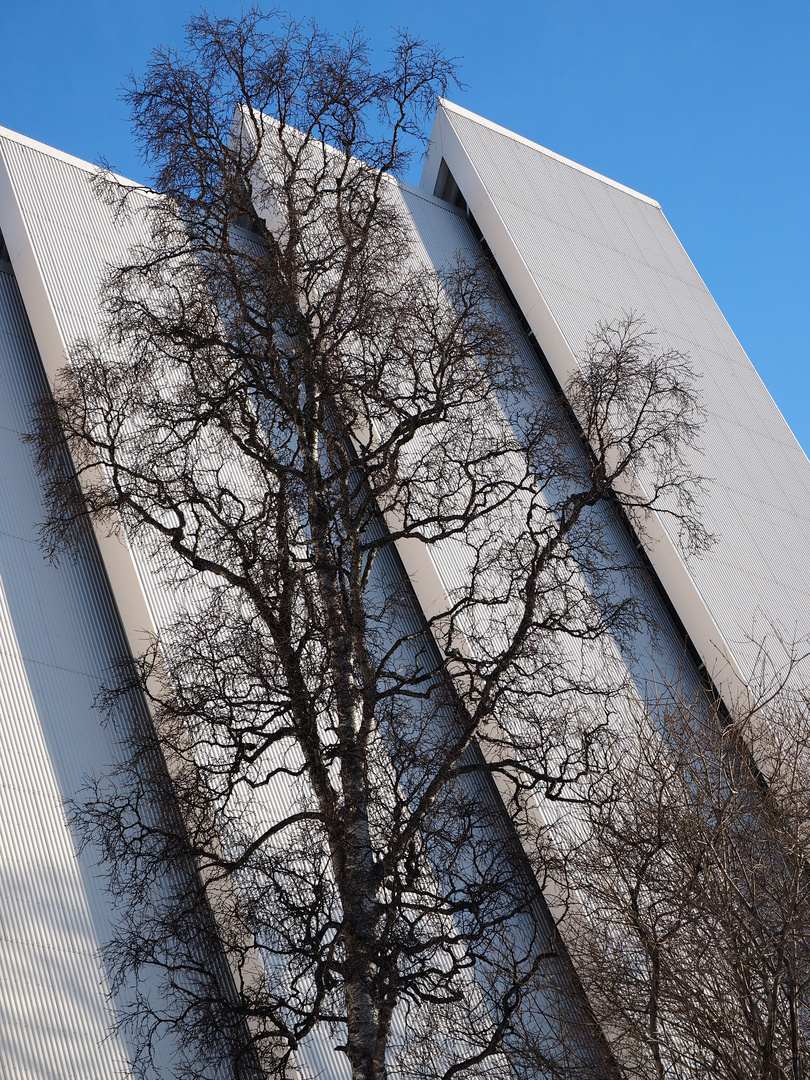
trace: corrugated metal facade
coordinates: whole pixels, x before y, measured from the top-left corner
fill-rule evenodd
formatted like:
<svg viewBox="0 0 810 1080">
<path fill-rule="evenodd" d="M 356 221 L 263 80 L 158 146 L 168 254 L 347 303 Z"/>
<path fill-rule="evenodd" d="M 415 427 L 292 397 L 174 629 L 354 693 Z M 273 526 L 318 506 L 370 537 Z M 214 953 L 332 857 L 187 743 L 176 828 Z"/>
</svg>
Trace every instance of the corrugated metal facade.
<svg viewBox="0 0 810 1080">
<path fill-rule="evenodd" d="M 101 729 L 91 703 L 112 661 L 136 643 L 137 629 L 165 629 L 194 598 L 169 591 L 143 546 L 124 554 L 137 595 L 109 585 L 97 550 L 91 544 L 76 565 L 48 566 L 37 545 L 36 523 L 45 517 L 38 480 L 18 433 L 27 426 L 30 401 L 47 388 L 37 344 L 49 376 L 63 363 L 65 346 L 99 329 L 98 291 L 105 264 L 118 262 L 143 235 L 137 215 L 119 218 L 91 193 L 88 166 L 9 134 L 0 138 L 0 219 L 34 331 L 33 338 L 15 280 L 0 271 L 0 447 L 5 465 L 0 496 L 0 837 L 4 857 L 0 865 L 0 1070 L 18 1077 L 127 1076 L 127 1049 L 119 1039 L 103 1041 L 112 1021 L 97 953 L 111 920 L 105 892 L 87 859 L 78 861 L 59 800 L 77 794 L 85 773 L 102 768 L 115 754 L 114 739 Z M 693 569 L 694 580 L 743 665 L 751 657 L 744 640 L 764 614 L 778 616 L 789 632 L 807 630 L 808 590 L 800 565 L 810 533 L 810 467 L 656 205 L 459 112 L 446 112 L 573 353 L 580 351 L 593 325 L 632 307 L 645 316 L 667 345 L 688 352 L 702 375 L 701 389 L 710 413 L 699 470 L 717 476 L 705 509 L 708 526 L 722 538 L 717 550 Z M 400 194 L 418 236 L 417 255 L 428 267 L 448 264 L 459 249 L 475 254 L 476 241 L 464 215 L 431 195 L 403 185 Z M 642 694 L 651 672 L 684 670 L 683 642 L 652 584 L 640 574 L 635 588 L 660 629 L 656 640 L 641 630 L 628 656 L 613 658 L 628 665 Z M 304 1075 L 341 1076 L 332 1048 L 315 1040 L 300 1061 Z M 449 548 L 435 553 L 436 569 L 447 592 L 465 569 Z M 613 543 L 628 565 L 636 558 L 632 540 L 619 519 L 609 520 Z M 552 390 L 526 344 L 524 358 L 539 398 Z M 286 788 L 266 792 L 268 817 L 283 813 Z M 782 565 L 777 571 L 770 557 L 775 529 L 781 536 Z M 403 619 L 419 619 L 419 612 L 403 611 Z"/>
<path fill-rule="evenodd" d="M 77 796 L 88 773 L 101 769 L 115 759 L 116 747 L 112 733 L 102 728 L 93 702 L 112 662 L 127 649 L 96 549 L 87 544 L 75 563 L 49 566 L 38 544 L 37 524 L 44 516 L 42 494 L 29 451 L 19 436 L 29 425 L 31 400 L 47 391 L 43 371 L 14 279 L 0 271 L 0 459 L 4 464 L 0 477 L 0 1072 L 18 1078 L 121 1077 L 130 1075 L 127 1049 L 119 1037 L 108 1038 L 111 1020 L 107 983 L 97 950 L 109 935 L 109 908 L 90 850 L 78 858 L 76 842 L 68 827 L 63 801 Z"/>
<path fill-rule="evenodd" d="M 30 429 L 32 403 L 48 391 L 48 378 L 65 360 L 58 344 L 93 335 L 99 325 L 99 283 L 105 267 L 142 238 L 131 218 L 115 223 L 109 208 L 94 198 L 89 185 L 90 168 L 42 150 L 21 139 L 0 137 L 0 179 L 5 185 L 0 203 L 0 225 L 13 263 L 0 264 L 0 486 L 0 937 L 0 1073 L 29 1080 L 131 1077 L 132 1053 L 124 1035 L 110 1034 L 131 1003 L 126 988 L 112 1002 L 100 954 L 116 917 L 92 848 L 78 855 L 79 839 L 68 826 L 64 801 L 80 798 L 88 776 L 101 776 L 121 751 L 113 727 L 102 726 L 102 714 L 93 706 L 102 686 L 112 684 L 111 668 L 131 651 L 115 595 L 96 543 L 87 541 L 75 561 L 66 556 L 57 567 L 48 563 L 40 545 L 38 526 L 46 517 L 43 490 L 21 433 Z M 156 1046 L 156 1076 L 171 1076 L 174 1049 L 168 1037 Z M 127 612 L 136 629 L 150 627 L 146 607 Z M 157 993 L 145 971 L 140 993 Z M 22 268 L 20 287 L 10 271 Z"/>
<path fill-rule="evenodd" d="M 720 541 L 710 554 L 690 564 L 691 577 L 746 676 L 756 660 L 756 640 L 774 624 L 790 638 L 810 633 L 810 583 L 805 572 L 810 558 L 810 464 L 656 203 L 447 103 L 440 111 L 423 183 L 435 183 L 444 125 L 449 125 L 458 138 L 511 242 L 497 241 L 478 220 L 512 289 L 517 287 L 513 275 L 527 269 L 575 357 L 585 348 L 586 338 L 600 320 L 610 322 L 631 310 L 644 317 L 664 347 L 687 353 L 699 378 L 698 390 L 708 413 L 701 437 L 704 455 L 694 458 L 694 471 L 711 479 L 701 510 L 706 524 Z M 677 609 L 681 598 L 670 597 Z"/>
</svg>

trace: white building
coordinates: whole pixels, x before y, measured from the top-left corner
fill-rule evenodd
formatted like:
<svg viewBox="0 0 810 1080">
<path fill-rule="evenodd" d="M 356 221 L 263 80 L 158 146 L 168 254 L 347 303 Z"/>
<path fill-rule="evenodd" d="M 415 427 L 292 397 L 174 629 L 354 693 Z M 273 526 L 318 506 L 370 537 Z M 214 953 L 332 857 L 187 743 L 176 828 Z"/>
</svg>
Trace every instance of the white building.
<svg viewBox="0 0 810 1080">
<path fill-rule="evenodd" d="M 116 539 L 87 546 L 78 561 L 49 565 L 38 544 L 37 525 L 44 517 L 41 486 L 20 433 L 29 429 L 29 408 L 64 362 L 69 345 L 98 326 L 98 287 L 104 269 L 138 239 L 131 222 L 119 221 L 90 191 L 91 165 L 0 128 L 0 446 L 0 950 L 0 1071 L 12 1078 L 108 1078 L 129 1075 L 129 1049 L 122 1034 L 107 1037 L 114 1017 L 98 946 L 107 939 L 112 912 L 90 852 L 80 856 L 62 804 L 81 790 L 84 777 L 116 757 L 115 737 L 101 725 L 92 703 L 112 661 L 129 647 L 139 650 L 143 631 L 162 625 L 167 601 L 150 583 L 144 567 Z M 666 518 L 655 519 L 647 551 L 669 620 L 667 632 L 676 653 L 688 646 L 730 703 L 750 676 L 757 639 L 774 623 L 790 638 L 810 634 L 810 464 L 655 202 L 445 101 L 439 107 L 419 189 L 402 184 L 400 193 L 424 246 L 425 260 L 439 266 L 459 248 L 473 249 L 484 240 L 553 379 L 564 386 L 591 327 L 631 309 L 643 315 L 665 345 L 690 355 L 707 413 L 698 472 L 712 478 L 702 514 L 720 543 L 688 569 Z"/>
</svg>

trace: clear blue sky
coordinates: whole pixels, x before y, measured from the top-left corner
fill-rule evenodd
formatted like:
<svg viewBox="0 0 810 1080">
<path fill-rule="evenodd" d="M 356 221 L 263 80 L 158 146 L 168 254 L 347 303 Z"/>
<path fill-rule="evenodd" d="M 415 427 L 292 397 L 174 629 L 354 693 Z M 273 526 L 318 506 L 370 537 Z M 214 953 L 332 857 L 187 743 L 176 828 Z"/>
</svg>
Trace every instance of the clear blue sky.
<svg viewBox="0 0 810 1080">
<path fill-rule="evenodd" d="M 810 209 L 810 3 L 806 0 L 506 0 L 404 0 L 396 5 L 298 0 L 285 5 L 295 16 L 312 16 L 332 31 L 363 25 L 374 45 L 384 49 L 393 23 L 428 37 L 459 57 L 466 93 L 453 95 L 464 106 L 657 199 L 805 449 L 810 449 Z M 179 43 L 187 14 L 196 7 L 187 0 L 140 0 L 121 4 L 106 0 L 0 0 L 0 123 L 85 158 L 107 157 L 121 172 L 143 179 L 129 136 L 118 88 L 129 71 L 141 72 L 155 43 Z M 209 11 L 237 15 L 242 4 L 211 0 Z"/>
</svg>

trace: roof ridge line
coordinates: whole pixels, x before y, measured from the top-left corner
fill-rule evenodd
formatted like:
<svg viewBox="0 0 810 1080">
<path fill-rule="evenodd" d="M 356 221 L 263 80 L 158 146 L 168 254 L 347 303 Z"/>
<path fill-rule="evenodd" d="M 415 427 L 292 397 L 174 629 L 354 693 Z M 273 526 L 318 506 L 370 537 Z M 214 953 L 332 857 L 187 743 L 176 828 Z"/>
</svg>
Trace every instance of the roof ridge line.
<svg viewBox="0 0 810 1080">
<path fill-rule="evenodd" d="M 85 172 L 96 173 L 106 171 L 100 166 L 92 163 L 35 139 L 0 125 L 0 140 L 4 139 L 18 144 L 66 163 Z M 149 189 L 135 181 L 116 173 L 110 173 L 112 178 L 123 185 Z"/>
<path fill-rule="evenodd" d="M 478 124 L 539 152 L 555 160 L 651 205 L 661 210 L 660 204 L 652 198 L 642 193 L 576 162 L 483 117 L 445 98 L 439 98 L 439 107 L 448 112 L 454 112 Z"/>
</svg>

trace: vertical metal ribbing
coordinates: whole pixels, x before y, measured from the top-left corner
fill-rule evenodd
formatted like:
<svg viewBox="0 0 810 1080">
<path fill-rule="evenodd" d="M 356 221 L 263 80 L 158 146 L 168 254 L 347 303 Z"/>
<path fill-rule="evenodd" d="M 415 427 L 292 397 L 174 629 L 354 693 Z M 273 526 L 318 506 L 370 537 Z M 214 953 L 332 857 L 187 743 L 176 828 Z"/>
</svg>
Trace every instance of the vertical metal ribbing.
<svg viewBox="0 0 810 1080">
<path fill-rule="evenodd" d="M 20 439 L 32 398 L 44 390 L 44 378 L 13 277 L 0 273 L 0 459 L 4 464 L 0 477 L 0 1068 L 19 1077 L 124 1077 L 130 1074 L 127 1048 L 120 1038 L 108 1038 L 113 1018 L 98 949 L 109 933 L 109 906 L 88 853 L 79 860 L 62 801 L 79 793 L 85 774 L 113 758 L 115 749 L 112 737 L 100 731 L 100 718 L 92 706 L 100 679 L 124 644 L 95 554 L 89 547 L 74 565 L 48 566 L 37 544 L 37 523 L 44 515 L 40 487 L 27 449 Z"/>
</svg>

